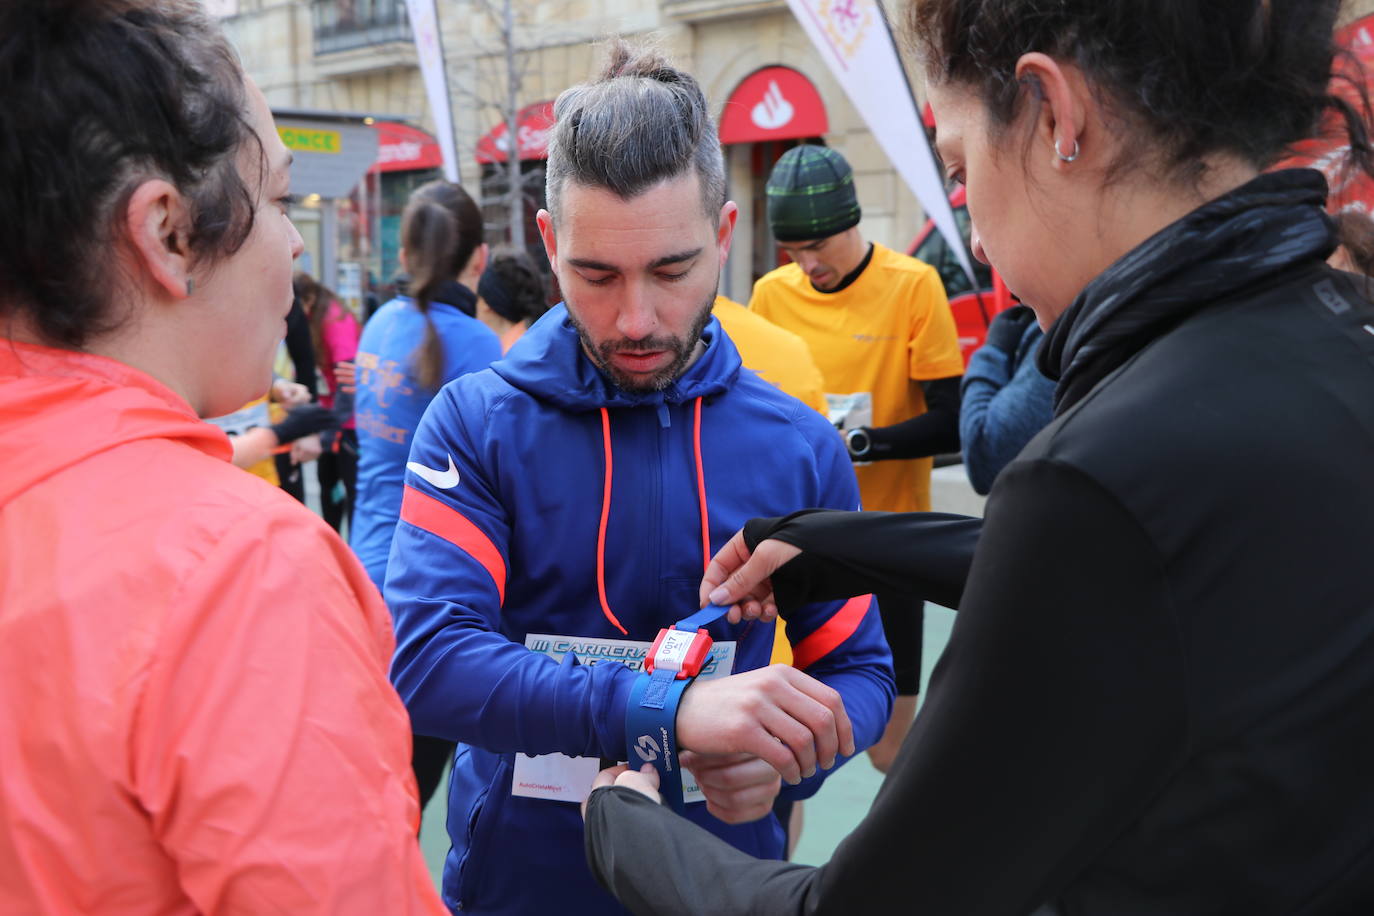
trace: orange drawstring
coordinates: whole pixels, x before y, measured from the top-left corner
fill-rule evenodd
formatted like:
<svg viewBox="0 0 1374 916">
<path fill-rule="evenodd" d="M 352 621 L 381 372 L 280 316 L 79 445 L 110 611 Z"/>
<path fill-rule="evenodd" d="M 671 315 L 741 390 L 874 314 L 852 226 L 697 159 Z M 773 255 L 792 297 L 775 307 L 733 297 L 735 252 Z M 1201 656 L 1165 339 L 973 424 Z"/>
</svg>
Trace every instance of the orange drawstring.
<svg viewBox="0 0 1374 916">
<path fill-rule="evenodd" d="M 608 410 L 603 407 L 600 411 L 603 435 L 603 449 L 605 457 L 605 465 L 603 489 L 603 502 L 599 528 L 597 547 L 597 580 L 600 603 L 604 616 L 623 634 L 628 635 L 628 631 L 619 621 L 611 610 L 607 598 L 605 584 L 605 565 L 604 560 L 606 532 L 610 509 L 613 469 L 613 458 Z"/>
<path fill-rule="evenodd" d="M 611 610 L 606 594 L 605 579 L 605 541 L 610 509 L 613 469 L 613 454 L 608 410 L 603 407 L 600 411 L 602 426 L 605 463 L 602 509 L 597 540 L 597 575 L 598 593 L 603 615 L 623 634 L 629 634 Z M 703 549 L 703 570 L 708 566 L 711 557 L 709 523 L 701 444 L 701 426 L 702 398 L 698 397 L 695 402 L 694 419 L 694 453 Z"/>
<path fill-rule="evenodd" d="M 703 547 L 703 571 L 708 567 L 711 555 L 709 523 L 701 444 L 702 397 L 697 397 L 695 404 L 694 429 L 694 444 L 695 462 Z"/>
</svg>

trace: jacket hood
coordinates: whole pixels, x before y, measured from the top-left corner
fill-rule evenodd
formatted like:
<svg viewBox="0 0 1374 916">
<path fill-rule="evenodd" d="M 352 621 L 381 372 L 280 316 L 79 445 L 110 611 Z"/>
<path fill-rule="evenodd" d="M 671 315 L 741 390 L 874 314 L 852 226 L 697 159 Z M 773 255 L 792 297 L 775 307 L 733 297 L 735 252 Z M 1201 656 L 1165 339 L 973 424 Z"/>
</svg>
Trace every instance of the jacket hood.
<svg viewBox="0 0 1374 916">
<path fill-rule="evenodd" d="M 701 334 L 707 349 L 684 374 L 663 391 L 637 393 L 625 391 L 614 384 L 584 353 L 577 330 L 570 321 L 565 305 L 560 303 L 538 320 L 504 358 L 491 366 L 494 371 L 509 384 L 572 413 L 602 408 L 671 405 L 724 393 L 735 383 L 741 368 L 740 357 L 734 345 L 722 331 L 718 321 L 713 315 Z"/>
<path fill-rule="evenodd" d="M 233 452 L 225 433 L 198 418 L 183 398 L 149 376 L 126 365 L 104 357 L 7 341 L 0 342 L 0 457 L 0 507 L 34 485 L 95 454 L 140 439 L 174 440 L 218 459 L 229 461 Z"/>
</svg>

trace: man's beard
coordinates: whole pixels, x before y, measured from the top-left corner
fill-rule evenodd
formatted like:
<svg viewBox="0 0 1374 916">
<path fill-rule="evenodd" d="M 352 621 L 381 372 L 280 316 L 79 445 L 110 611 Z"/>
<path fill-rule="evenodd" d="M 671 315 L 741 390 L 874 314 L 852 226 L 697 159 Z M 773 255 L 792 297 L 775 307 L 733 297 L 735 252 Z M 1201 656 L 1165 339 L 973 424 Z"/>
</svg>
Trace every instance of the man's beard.
<svg viewBox="0 0 1374 916">
<path fill-rule="evenodd" d="M 684 338 L 670 337 L 650 337 L 638 340 L 621 339 L 595 344 L 571 306 L 567 310 L 569 319 L 577 331 L 585 353 L 602 372 L 609 376 L 619 389 L 633 393 L 645 393 L 665 390 L 681 375 L 691 358 L 704 329 L 710 318 L 716 293 L 714 288 L 697 315 Z M 668 365 L 649 376 L 628 376 L 613 365 L 612 357 L 617 351 L 660 350 L 671 352 L 674 357 Z"/>
</svg>

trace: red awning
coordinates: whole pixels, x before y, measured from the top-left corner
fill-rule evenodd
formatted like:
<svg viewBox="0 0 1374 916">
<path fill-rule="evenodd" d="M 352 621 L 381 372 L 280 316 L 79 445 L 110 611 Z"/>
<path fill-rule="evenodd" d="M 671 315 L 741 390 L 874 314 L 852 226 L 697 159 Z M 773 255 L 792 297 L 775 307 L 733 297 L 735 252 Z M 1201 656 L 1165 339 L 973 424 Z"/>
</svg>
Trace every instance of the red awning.
<svg viewBox="0 0 1374 916">
<path fill-rule="evenodd" d="M 828 131 L 828 120 L 823 102 L 812 83 L 798 71 L 786 67 L 772 66 L 754 72 L 738 85 L 723 108 L 719 132 L 722 144 L 743 143 L 821 136 Z"/>
<path fill-rule="evenodd" d="M 1374 213 L 1374 180 L 1351 163 L 1349 144 L 1342 119 L 1328 111 L 1316 138 L 1294 145 L 1294 155 L 1278 163 L 1275 168 L 1306 167 L 1316 168 L 1324 173 L 1330 187 L 1327 209 L 1334 213 L 1354 206 Z M 1368 90 L 1374 91 L 1374 81 L 1367 76 L 1374 73 L 1374 13 L 1362 18 L 1335 32 L 1336 44 L 1352 51 L 1365 72 L 1353 72 L 1340 56 L 1332 63 L 1335 74 L 1327 90 L 1347 100 L 1359 111 L 1361 104 L 1358 91 L 1350 84 L 1352 79 L 1365 84 Z"/>
<path fill-rule="evenodd" d="M 554 122 L 553 101 L 548 101 L 526 106 L 517 114 L 518 155 L 520 160 L 535 160 L 547 158 L 547 139 Z M 509 148 L 506 123 L 501 123 L 482 137 L 476 145 L 476 159 L 480 164 L 506 162 Z"/>
<path fill-rule="evenodd" d="M 435 138 L 423 131 L 402 123 L 378 121 L 373 126 L 379 135 L 378 159 L 369 170 L 369 173 L 430 169 L 442 166 L 442 153 Z"/>
</svg>

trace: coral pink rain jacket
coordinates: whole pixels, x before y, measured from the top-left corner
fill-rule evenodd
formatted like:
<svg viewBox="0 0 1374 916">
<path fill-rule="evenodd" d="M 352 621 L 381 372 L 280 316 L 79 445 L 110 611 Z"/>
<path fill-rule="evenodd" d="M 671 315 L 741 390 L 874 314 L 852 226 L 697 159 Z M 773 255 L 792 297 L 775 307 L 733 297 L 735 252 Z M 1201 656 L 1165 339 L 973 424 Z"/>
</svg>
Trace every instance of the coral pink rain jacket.
<svg viewBox="0 0 1374 916">
<path fill-rule="evenodd" d="M 385 678 L 393 642 L 388 614 L 361 568 L 332 531 L 280 491 L 229 465 L 229 442 L 168 388 L 136 370 L 104 358 L 0 341 L 0 723 L 0 913 L 182 914 L 211 913 L 444 914 L 414 838 L 418 819 L 406 712 Z"/>
</svg>

